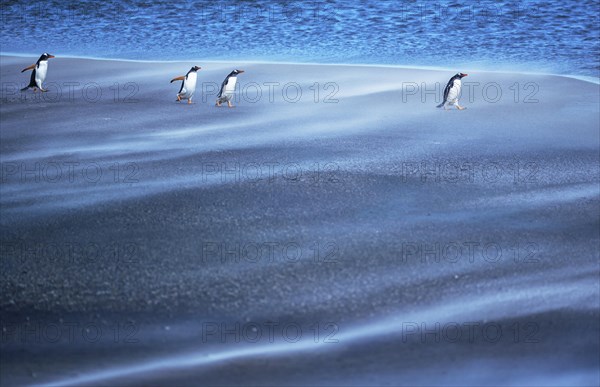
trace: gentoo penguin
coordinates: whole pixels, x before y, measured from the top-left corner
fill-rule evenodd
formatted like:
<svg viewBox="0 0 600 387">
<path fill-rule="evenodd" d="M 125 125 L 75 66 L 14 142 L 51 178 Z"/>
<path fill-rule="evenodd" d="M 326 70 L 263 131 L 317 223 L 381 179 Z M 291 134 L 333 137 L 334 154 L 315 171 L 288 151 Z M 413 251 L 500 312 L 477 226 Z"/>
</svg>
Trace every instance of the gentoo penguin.
<svg viewBox="0 0 600 387">
<path fill-rule="evenodd" d="M 47 53 L 43 53 L 40 57 L 36 63 L 26 68 L 21 71 L 22 73 L 28 70 L 33 70 L 30 79 L 30 84 L 20 91 L 24 91 L 30 88 L 33 88 L 35 93 L 38 87 L 42 92 L 46 92 L 48 90 L 43 89 L 42 85 L 45 79 L 47 74 L 48 64 L 48 59 L 56 57 Z"/>
<path fill-rule="evenodd" d="M 229 108 L 232 108 L 233 106 L 231 103 L 234 93 L 237 80 L 237 75 L 245 72 L 244 71 L 235 69 L 225 79 L 222 84 L 220 91 L 217 97 L 216 106 L 220 107 L 223 102 L 227 102 Z"/>
<path fill-rule="evenodd" d="M 188 104 L 192 104 L 192 98 L 195 92 L 197 80 L 197 71 L 202 68 L 198 66 L 193 66 L 188 72 L 185 76 L 180 76 L 175 78 L 170 81 L 172 83 L 175 81 L 181 80 L 182 84 L 180 89 L 177 95 L 177 103 L 183 99 L 188 99 Z"/>
<path fill-rule="evenodd" d="M 449 81 L 445 88 L 443 96 L 443 102 L 436 107 L 439 108 L 444 107 L 444 110 L 446 110 L 446 103 L 449 106 L 456 106 L 457 109 L 462 110 L 466 109 L 465 107 L 461 107 L 458 102 L 460 96 L 462 85 L 462 78 L 468 76 L 468 74 L 462 73 L 456 73 Z"/>
</svg>

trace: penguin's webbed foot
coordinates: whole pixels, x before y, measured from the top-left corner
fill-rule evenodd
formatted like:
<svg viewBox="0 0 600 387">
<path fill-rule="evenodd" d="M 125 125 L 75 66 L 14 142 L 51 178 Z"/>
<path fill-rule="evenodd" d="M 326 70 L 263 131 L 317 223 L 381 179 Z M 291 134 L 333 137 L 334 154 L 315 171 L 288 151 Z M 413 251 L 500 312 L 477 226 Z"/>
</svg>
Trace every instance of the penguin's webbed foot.
<svg viewBox="0 0 600 387">
<path fill-rule="evenodd" d="M 230 101 L 226 102 L 228 103 L 228 108 L 233 108 L 234 107 L 231 103 Z"/>
</svg>

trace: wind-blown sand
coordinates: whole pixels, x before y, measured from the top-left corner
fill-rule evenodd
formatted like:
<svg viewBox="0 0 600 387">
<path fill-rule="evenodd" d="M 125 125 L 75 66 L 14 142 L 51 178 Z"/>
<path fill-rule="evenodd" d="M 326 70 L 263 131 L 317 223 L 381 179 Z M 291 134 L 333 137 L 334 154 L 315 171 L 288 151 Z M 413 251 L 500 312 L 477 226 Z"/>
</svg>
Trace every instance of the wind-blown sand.
<svg viewBox="0 0 600 387">
<path fill-rule="evenodd" d="M 2 385 L 33 384 L 145 385 L 150 384 L 261 385 L 591 385 L 599 383 L 599 170 L 599 85 L 559 76 L 471 72 L 461 100 L 467 111 L 435 109 L 440 95 L 421 93 L 424 83 L 428 90 L 443 89 L 452 72 L 384 67 L 240 63 L 152 63 L 58 58 L 50 61 L 46 95 L 18 92 L 30 76 L 19 71 L 33 61 L 29 58 L 1 57 L 1 243 Z M 240 96 L 234 109 L 214 108 L 215 88 L 234 67 L 246 70 L 239 78 Z M 194 105 L 174 103 L 179 85 L 168 81 L 196 64 L 202 66 Z M 294 103 L 298 87 L 303 95 Z"/>
</svg>

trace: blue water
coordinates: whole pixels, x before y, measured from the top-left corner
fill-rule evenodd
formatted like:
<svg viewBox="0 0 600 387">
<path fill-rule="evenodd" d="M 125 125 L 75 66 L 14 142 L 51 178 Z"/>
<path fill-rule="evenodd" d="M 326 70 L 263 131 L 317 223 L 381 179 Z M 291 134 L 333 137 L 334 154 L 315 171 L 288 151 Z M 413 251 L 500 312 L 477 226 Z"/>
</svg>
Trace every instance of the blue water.
<svg viewBox="0 0 600 387">
<path fill-rule="evenodd" d="M 491 69 L 506 69 L 561 73 L 598 77 L 600 73 L 600 0 L 496 1 L 461 2 L 449 0 L 419 1 L 349 0 L 300 1 L 263 0 L 259 2 L 231 0 L 225 2 L 203 1 L 152 2 L 144 0 L 108 1 L 2 1 L 1 46 L 2 52 L 39 54 L 45 51 L 58 55 L 85 56 L 110 58 L 161 60 L 194 59 L 213 60 L 256 60 L 333 63 L 360 63 Z"/>
</svg>

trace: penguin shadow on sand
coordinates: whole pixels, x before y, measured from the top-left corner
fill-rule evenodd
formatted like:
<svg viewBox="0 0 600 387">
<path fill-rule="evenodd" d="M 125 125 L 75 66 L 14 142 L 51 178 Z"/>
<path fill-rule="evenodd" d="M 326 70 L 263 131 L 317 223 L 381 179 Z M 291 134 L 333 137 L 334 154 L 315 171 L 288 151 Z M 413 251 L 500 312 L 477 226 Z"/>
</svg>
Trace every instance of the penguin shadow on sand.
<svg viewBox="0 0 600 387">
<path fill-rule="evenodd" d="M 453 106 L 460 110 L 464 110 L 467 108 L 459 105 L 459 99 L 461 94 L 462 84 L 462 78 L 468 76 L 468 74 L 462 73 L 456 73 L 448 82 L 444 90 L 443 97 L 443 102 L 436 107 L 445 109 L 443 110 L 448 110 L 446 106 Z"/>
<path fill-rule="evenodd" d="M 29 84 L 25 87 L 20 90 L 25 91 L 31 87 L 35 93 L 38 88 L 41 92 L 45 92 L 49 91 L 43 88 L 43 83 L 46 79 L 48 67 L 48 60 L 56 57 L 52 55 L 47 53 L 43 53 L 40 57 L 37 62 L 27 67 L 20 72 L 22 73 L 29 70 L 33 70 L 31 75 Z"/>
</svg>

